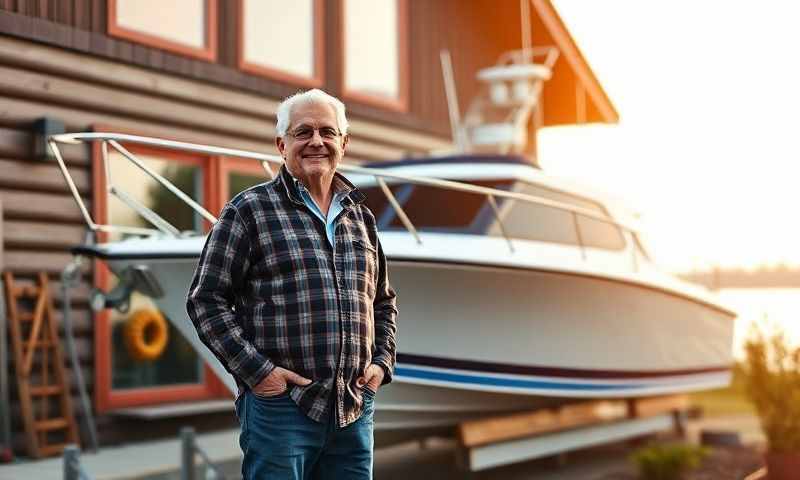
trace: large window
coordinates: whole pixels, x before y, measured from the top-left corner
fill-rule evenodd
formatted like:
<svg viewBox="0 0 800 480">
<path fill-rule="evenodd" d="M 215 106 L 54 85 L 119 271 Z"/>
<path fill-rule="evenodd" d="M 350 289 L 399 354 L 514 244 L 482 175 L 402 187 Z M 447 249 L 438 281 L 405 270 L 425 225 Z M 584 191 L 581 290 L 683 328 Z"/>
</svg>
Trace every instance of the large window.
<svg viewBox="0 0 800 480">
<path fill-rule="evenodd" d="M 110 35 L 196 58 L 212 61 L 216 59 L 217 43 L 217 0 L 108 0 L 108 30 Z"/>
<path fill-rule="evenodd" d="M 345 96 L 363 102 L 402 111 L 407 110 L 408 67 L 407 50 L 407 4 L 405 0 L 342 0 L 343 35 L 344 39 L 343 58 L 343 80 Z"/>
<path fill-rule="evenodd" d="M 179 331 L 175 329 L 164 311 L 160 310 L 155 299 L 136 292 L 131 295 L 129 311 L 106 310 L 97 314 L 95 333 L 96 375 L 96 396 L 98 411 L 149 404 L 201 399 L 224 395 L 223 387 Z M 114 150 L 109 148 L 109 177 L 113 185 L 136 203 L 146 206 L 180 230 L 202 231 L 208 227 L 199 215 Z M 143 163 L 169 180 L 185 193 L 207 207 L 211 205 L 209 191 L 212 157 L 139 147 L 131 144 L 125 146 Z M 152 228 L 152 225 L 115 196 L 106 197 L 106 179 L 99 147 L 93 153 L 95 219 L 102 223 Z M 166 317 L 168 328 L 168 338 L 165 350 L 157 358 L 144 358 L 129 341 L 136 316 L 155 313 Z M 96 265 L 95 285 L 105 291 L 114 287 L 119 279 L 99 261 Z M 121 239 L 120 234 L 101 234 L 101 242 Z"/>
<path fill-rule="evenodd" d="M 245 71 L 305 86 L 321 86 L 323 81 L 323 61 L 322 40 L 324 36 L 324 13 L 322 0 L 239 0 L 239 67 Z"/>
</svg>

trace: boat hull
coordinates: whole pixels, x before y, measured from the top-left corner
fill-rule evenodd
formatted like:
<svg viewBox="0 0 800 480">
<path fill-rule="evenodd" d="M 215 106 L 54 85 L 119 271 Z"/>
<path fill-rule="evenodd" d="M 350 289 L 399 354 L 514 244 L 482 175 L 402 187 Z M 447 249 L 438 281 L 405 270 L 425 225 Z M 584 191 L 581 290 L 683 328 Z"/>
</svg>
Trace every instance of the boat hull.
<svg viewBox="0 0 800 480">
<path fill-rule="evenodd" d="M 543 270 L 389 259 L 390 278 L 398 294 L 398 360 L 394 382 L 380 390 L 376 406 L 376 431 L 395 432 L 447 429 L 467 419 L 561 404 L 584 398 L 629 398 L 721 387 L 729 383 L 733 321 L 730 313 L 699 302 L 638 285 L 570 273 Z M 200 341 L 185 311 L 185 300 L 197 258 L 149 259 L 106 259 L 115 273 L 131 265 L 145 264 L 166 288 L 166 295 L 155 302 L 233 392 L 236 388 L 232 378 Z"/>
</svg>

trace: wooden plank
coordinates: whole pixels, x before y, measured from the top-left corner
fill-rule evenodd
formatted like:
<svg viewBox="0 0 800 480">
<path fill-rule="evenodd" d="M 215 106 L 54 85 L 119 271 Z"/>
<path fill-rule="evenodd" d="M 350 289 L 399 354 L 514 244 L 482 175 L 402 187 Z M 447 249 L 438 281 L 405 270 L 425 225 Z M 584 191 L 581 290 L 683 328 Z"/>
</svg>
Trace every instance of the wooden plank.
<svg viewBox="0 0 800 480">
<path fill-rule="evenodd" d="M 90 4 L 91 31 L 105 34 L 107 31 L 107 15 L 106 6 L 107 0 L 83 0 Z"/>
<path fill-rule="evenodd" d="M 10 220 L 6 222 L 1 237 L 9 248 L 32 248 L 39 247 L 51 249 L 68 249 L 83 244 L 87 228 L 82 225 L 59 224 L 40 222 Z"/>
<path fill-rule="evenodd" d="M 24 125 L 18 128 L 6 128 L 0 127 L 0 156 L 18 160 L 31 159 L 32 155 L 32 143 L 33 139 L 29 129 L 30 119 L 24 120 L 20 119 L 13 123 L 20 124 L 26 123 L 29 125 Z M 60 150 L 67 166 L 85 166 L 89 164 L 89 157 L 86 147 L 79 145 L 62 145 Z M 44 162 L 55 164 L 55 159 Z M 8 124 L 12 122 L 4 122 Z"/>
<path fill-rule="evenodd" d="M 132 116 L 157 122 L 198 129 L 261 141 L 275 139 L 275 122 L 268 118 L 245 115 L 195 105 L 91 84 L 0 66 L 0 90 L 6 92 L 45 101 L 50 105 L 59 104 L 72 106 L 85 110 L 110 113 L 127 117 Z M 402 157 L 406 151 L 362 140 L 351 143 L 349 151 L 357 157 L 372 159 L 394 159 Z"/>
<path fill-rule="evenodd" d="M 60 273 L 63 269 L 72 259 L 72 255 L 65 252 L 46 252 L 38 251 L 9 249 L 4 253 L 6 269 L 12 271 L 23 274 L 29 274 L 44 271 L 51 274 L 56 273 Z"/>
<path fill-rule="evenodd" d="M 16 65 L 35 70 L 52 73 L 64 77 L 86 80 L 96 83 L 120 87 L 126 90 L 143 92 L 148 95 L 174 98 L 222 109 L 273 119 L 279 102 L 261 95 L 238 91 L 227 87 L 221 87 L 164 74 L 96 58 L 88 58 L 83 54 L 77 53 L 7 37 L 0 37 L 0 63 L 7 65 Z M 449 140 L 440 136 L 393 127 L 352 116 L 349 120 L 354 137 L 388 142 L 415 151 L 440 150 L 452 146 Z"/>
<path fill-rule="evenodd" d="M 55 192 L 70 193 L 58 165 L 48 162 L 42 162 L 20 161 L 0 158 L 0 188 L 26 189 Z M 89 195 L 91 186 L 91 176 L 86 168 L 70 168 L 70 173 L 81 195 Z"/>
<path fill-rule="evenodd" d="M 4 204 L 5 219 L 12 219 L 29 220 L 34 219 L 76 223 L 83 224 L 83 217 L 72 196 L 44 193 L 0 189 L 0 198 Z M 91 212 L 91 203 L 84 198 L 87 207 Z"/>
<path fill-rule="evenodd" d="M 54 6 L 55 14 L 54 21 L 64 25 L 73 26 L 73 5 L 76 3 L 75 0 L 71 0 L 67 1 L 62 0 L 60 1 L 55 1 L 56 5 Z"/>
<path fill-rule="evenodd" d="M 29 392 L 30 384 L 30 378 L 25 378 L 20 371 L 24 361 L 24 354 L 22 349 L 23 335 L 20 324 L 16 320 L 19 311 L 16 299 L 14 280 L 12 275 L 7 269 L 3 275 L 5 290 L 5 295 L 8 312 L 10 340 L 12 347 L 14 364 L 19 368 L 15 369 L 17 390 L 20 399 L 21 415 L 25 429 L 26 446 L 30 455 L 34 457 L 38 456 L 38 442 L 33 428 L 34 416 Z"/>
<path fill-rule="evenodd" d="M 486 419 L 465 422 L 458 426 L 460 444 L 465 447 L 472 447 L 567 429 L 600 422 L 605 422 L 623 418 L 628 414 L 625 402 L 621 400 L 614 401 L 598 401 L 584 402 L 568 405 L 554 409 L 540 410 Z"/>
<path fill-rule="evenodd" d="M 75 0 L 72 2 L 74 10 L 74 24 L 75 28 L 85 31 L 91 31 L 91 7 L 90 0 Z"/>
<path fill-rule="evenodd" d="M 39 386 L 31 386 L 30 391 L 31 396 L 48 396 L 60 394 L 64 391 L 61 385 L 43 385 Z"/>
<path fill-rule="evenodd" d="M 664 396 L 634 399 L 631 415 L 635 417 L 647 417 L 669 412 L 684 411 L 689 408 L 689 400 L 687 395 L 672 395 Z"/>
<path fill-rule="evenodd" d="M 630 419 L 586 425 L 579 428 L 549 433 L 545 435 L 529 437 L 465 449 L 467 459 L 466 466 L 470 471 L 477 471 L 508 464 L 559 454 L 578 449 L 607 444 L 612 442 L 639 437 L 669 429 L 672 425 L 672 419 L 669 414 L 645 418 Z"/>
<path fill-rule="evenodd" d="M 92 312 L 88 310 L 88 306 L 77 307 L 73 306 L 71 317 L 74 335 L 82 335 L 92 333 L 93 321 Z M 63 313 L 60 309 L 53 313 L 59 326 L 60 332 L 64 331 Z M 33 320 L 33 316 L 31 312 L 20 312 L 18 317 L 21 322 L 29 322 Z"/>
<path fill-rule="evenodd" d="M 76 337 L 76 350 L 78 351 L 79 363 L 86 366 L 91 366 L 94 356 L 94 347 L 90 337 L 88 336 Z M 37 356 L 34 360 L 32 368 L 33 370 L 30 376 L 31 382 L 34 385 L 39 385 L 44 384 L 43 378 L 41 376 L 41 361 Z M 9 361 L 9 371 L 15 370 L 15 361 Z M 71 365 L 69 357 L 65 354 L 62 358 L 64 362 Z"/>
<path fill-rule="evenodd" d="M 38 431 L 47 431 L 63 429 L 67 428 L 69 424 L 66 419 L 62 418 L 55 418 L 36 422 L 35 427 Z"/>
</svg>

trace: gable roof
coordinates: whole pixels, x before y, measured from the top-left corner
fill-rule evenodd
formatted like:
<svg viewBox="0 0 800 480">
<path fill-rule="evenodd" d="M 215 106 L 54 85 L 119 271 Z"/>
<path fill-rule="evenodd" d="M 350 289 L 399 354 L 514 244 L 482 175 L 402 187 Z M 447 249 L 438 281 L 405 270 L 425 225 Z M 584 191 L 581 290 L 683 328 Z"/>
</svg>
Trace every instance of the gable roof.
<svg viewBox="0 0 800 480">
<path fill-rule="evenodd" d="M 543 96 L 544 108 L 544 125 L 548 126 L 592 122 L 615 123 L 619 122 L 619 114 L 572 37 L 550 0 L 532 0 L 532 13 L 534 45 L 553 45 L 559 48 L 560 56 L 554 67 L 552 79 L 545 83 Z M 583 99 L 578 97 L 585 95 Z"/>
</svg>

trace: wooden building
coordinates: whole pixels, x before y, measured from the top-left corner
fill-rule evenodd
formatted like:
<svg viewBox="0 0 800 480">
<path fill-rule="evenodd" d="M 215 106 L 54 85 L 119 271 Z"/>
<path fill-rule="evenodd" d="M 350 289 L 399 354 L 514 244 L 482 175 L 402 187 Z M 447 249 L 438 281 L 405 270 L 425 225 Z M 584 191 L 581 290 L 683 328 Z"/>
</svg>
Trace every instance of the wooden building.
<svg viewBox="0 0 800 480">
<path fill-rule="evenodd" d="M 53 159 L 41 154 L 37 144 L 43 125 L 62 124 L 66 132 L 113 131 L 274 153 L 275 111 L 280 99 L 301 89 L 317 86 L 345 100 L 352 129 L 348 162 L 363 162 L 424 155 L 453 148 L 438 52 L 445 47 L 451 52 L 462 112 L 477 92 L 476 70 L 493 64 L 502 52 L 521 48 L 520 5 L 518 0 L 301 0 L 264 2 L 257 0 L 0 0 L 0 202 L 2 206 L 0 264 L 20 278 L 31 280 L 37 272 L 46 271 L 57 289 L 60 272 L 71 259 L 69 248 L 84 241 L 86 227 Z M 229 406 L 211 414 L 227 396 L 220 383 L 177 338 L 172 339 L 166 354 L 169 361 L 137 362 L 125 351 L 121 330 L 125 317 L 118 313 L 91 314 L 87 300 L 92 284 L 108 289 L 114 281 L 98 267 L 88 266 L 74 306 L 80 360 L 97 415 L 101 446 L 144 437 L 174 436 L 178 425 L 193 424 L 200 429 L 234 425 Z M 618 115 L 548 0 L 533 0 L 531 14 L 534 46 L 554 45 L 561 51 L 552 78 L 544 87 L 542 126 L 591 122 L 615 122 Z M 137 148 L 135 152 L 179 181 L 214 213 L 240 188 L 262 176 L 253 165 L 232 159 Z M 118 209 L 105 198 L 97 149 L 74 145 L 64 150 L 78 188 L 100 222 Z M 178 403 L 197 406 L 194 417 L 178 417 L 158 407 Z M 11 419 L 18 419 L 19 406 L 11 374 Z M 21 454 L 21 425 L 13 421 L 14 446 Z M 146 179 L 134 180 L 141 195 L 149 195 Z M 536 161 L 534 131 L 527 152 Z M 176 223 L 193 221 L 176 213 Z M 158 419 L 141 420 L 145 411 Z"/>
</svg>

